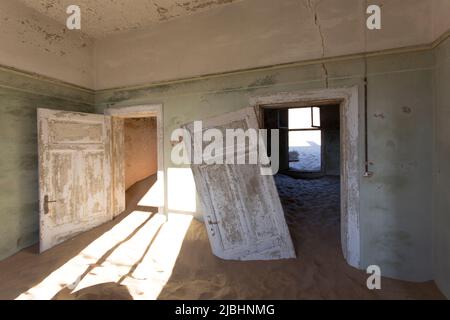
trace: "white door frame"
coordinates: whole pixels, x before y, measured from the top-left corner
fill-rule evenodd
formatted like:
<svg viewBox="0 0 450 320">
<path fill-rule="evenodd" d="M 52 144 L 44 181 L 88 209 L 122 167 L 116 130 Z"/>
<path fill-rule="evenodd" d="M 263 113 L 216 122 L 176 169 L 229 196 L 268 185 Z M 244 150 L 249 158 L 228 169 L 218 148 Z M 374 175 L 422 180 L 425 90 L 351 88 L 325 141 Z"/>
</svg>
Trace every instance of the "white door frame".
<svg viewBox="0 0 450 320">
<path fill-rule="evenodd" d="M 276 93 L 271 95 L 257 96 L 250 98 L 250 105 L 254 107 L 261 125 L 262 115 L 261 109 L 268 107 L 287 108 L 297 106 L 340 104 L 341 134 L 340 132 L 341 157 L 341 243 L 344 256 L 347 262 L 353 267 L 360 268 L 361 255 L 360 250 L 360 220 L 359 213 L 360 209 L 359 190 L 360 183 L 359 156 L 359 91 L 358 86 L 348 88 L 326 89 Z"/>
<path fill-rule="evenodd" d="M 163 104 L 150 104 L 148 105 L 142 105 L 123 107 L 111 108 L 105 109 L 104 114 L 112 117 L 112 135 L 115 136 L 114 131 L 115 129 L 114 120 L 122 120 L 130 118 L 156 117 L 157 125 L 157 183 L 159 183 L 163 191 L 163 203 L 166 204 L 165 175 L 164 159 L 163 128 Z M 119 202 L 125 202 L 124 198 L 125 190 L 121 190 L 115 191 L 117 186 L 113 183 L 113 198 L 116 197 L 120 198 Z M 164 214 L 165 212 L 165 205 L 158 207 L 158 214 Z M 117 170 L 116 166 L 113 166 L 113 178 L 115 175 L 114 170 Z M 115 144 L 113 140 L 113 153 Z M 115 210 L 115 214 L 120 213 Z"/>
</svg>

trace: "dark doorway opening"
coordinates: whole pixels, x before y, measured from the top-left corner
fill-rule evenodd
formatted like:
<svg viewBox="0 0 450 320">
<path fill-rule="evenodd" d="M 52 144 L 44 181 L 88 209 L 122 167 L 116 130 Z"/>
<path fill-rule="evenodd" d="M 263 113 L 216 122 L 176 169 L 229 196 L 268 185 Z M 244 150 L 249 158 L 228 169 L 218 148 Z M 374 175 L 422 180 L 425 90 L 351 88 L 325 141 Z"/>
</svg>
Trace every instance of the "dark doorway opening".
<svg viewBox="0 0 450 320">
<path fill-rule="evenodd" d="M 336 257 L 342 255 L 340 229 L 341 195 L 340 188 L 341 162 L 341 154 L 340 105 L 328 105 L 301 107 L 285 106 L 263 107 L 264 128 L 269 129 L 279 129 L 279 150 L 280 168 L 279 172 L 275 177 L 275 181 L 284 210 L 287 222 L 296 248 L 304 248 L 304 252 L 298 252 L 299 257 L 303 254 L 314 256 L 319 255 Z M 269 143 L 269 154 L 271 148 Z"/>
</svg>

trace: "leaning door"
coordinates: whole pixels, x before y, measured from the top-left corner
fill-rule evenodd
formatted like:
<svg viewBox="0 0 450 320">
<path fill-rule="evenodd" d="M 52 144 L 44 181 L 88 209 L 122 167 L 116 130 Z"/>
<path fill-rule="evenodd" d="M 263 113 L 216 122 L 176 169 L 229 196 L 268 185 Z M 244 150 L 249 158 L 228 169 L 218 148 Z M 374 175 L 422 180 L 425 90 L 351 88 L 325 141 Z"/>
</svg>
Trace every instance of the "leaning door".
<svg viewBox="0 0 450 320">
<path fill-rule="evenodd" d="M 111 173 L 110 138 L 110 117 L 101 115 L 42 109 L 38 109 L 37 119 L 38 123 L 39 184 L 40 212 L 40 252 L 44 251 L 68 239 L 81 232 L 86 231 L 111 219 Z"/>
<path fill-rule="evenodd" d="M 251 164 L 215 164 L 204 159 L 203 163 L 191 165 L 198 193 L 203 209 L 204 218 L 213 253 L 220 258 L 231 260 L 269 260 L 291 258 L 295 258 L 295 253 L 273 177 L 269 175 L 261 175 L 259 163 Z M 203 133 L 208 129 L 219 129 L 225 138 L 227 129 L 258 129 L 256 116 L 253 108 L 248 108 L 203 121 L 201 132 L 192 123 L 185 126 L 194 142 L 189 145 L 189 139 L 184 139 L 187 148 L 191 148 L 193 154 L 195 148 L 203 149 L 205 143 L 200 139 L 194 139 L 195 134 Z M 251 147 L 244 140 L 244 145 L 236 145 L 230 150 L 229 145 L 223 149 L 224 157 L 231 152 L 233 157 L 238 157 L 237 150 L 244 150 L 247 157 Z M 223 145 L 227 145 L 224 140 Z"/>
</svg>

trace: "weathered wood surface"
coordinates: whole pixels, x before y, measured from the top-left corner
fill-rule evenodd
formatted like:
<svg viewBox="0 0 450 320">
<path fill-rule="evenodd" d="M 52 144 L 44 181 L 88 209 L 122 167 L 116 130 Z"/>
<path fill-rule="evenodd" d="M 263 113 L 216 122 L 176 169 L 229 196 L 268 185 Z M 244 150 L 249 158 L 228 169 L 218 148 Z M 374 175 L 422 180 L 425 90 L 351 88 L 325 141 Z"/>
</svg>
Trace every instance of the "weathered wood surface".
<svg viewBox="0 0 450 320">
<path fill-rule="evenodd" d="M 295 253 L 273 177 L 261 175 L 259 164 L 208 164 L 204 163 L 191 165 L 199 196 L 202 204 L 204 217 L 213 253 L 222 259 L 235 260 L 269 260 L 289 258 L 295 258 Z M 241 128 L 245 130 L 249 128 L 258 129 L 256 116 L 253 108 L 247 108 L 239 111 L 230 113 L 203 121 L 203 129 L 216 128 L 224 132 L 226 128 Z M 194 136 L 192 123 L 184 127 Z M 248 152 L 250 148 L 243 146 L 236 146 L 235 150 L 242 147 Z M 193 145 L 187 147 L 193 149 Z"/>
<path fill-rule="evenodd" d="M 109 116 L 44 109 L 38 109 L 38 130 L 40 225 L 40 252 L 44 251 L 70 238 L 76 234 L 90 229 L 107 221 L 112 218 L 111 201 L 111 125 Z"/>
</svg>

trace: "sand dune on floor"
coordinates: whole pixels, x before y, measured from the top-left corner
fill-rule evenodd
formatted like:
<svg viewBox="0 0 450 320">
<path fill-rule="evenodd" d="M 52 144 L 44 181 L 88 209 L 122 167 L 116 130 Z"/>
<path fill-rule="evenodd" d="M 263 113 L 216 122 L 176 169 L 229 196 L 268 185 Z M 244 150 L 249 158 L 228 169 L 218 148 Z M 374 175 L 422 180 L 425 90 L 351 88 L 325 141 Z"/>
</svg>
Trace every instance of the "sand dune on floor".
<svg viewBox="0 0 450 320">
<path fill-rule="evenodd" d="M 367 274 L 346 264 L 340 248 L 339 215 L 339 179 L 331 177 L 317 180 L 298 180 L 285 176 L 277 176 L 276 180 L 297 255 L 296 259 L 272 261 L 223 261 L 212 254 L 204 224 L 187 216 L 178 216 L 169 223 L 162 221 L 160 217 L 150 212 L 135 211 L 139 201 L 155 180 L 142 181 L 129 190 L 127 198 L 130 205 L 126 212 L 116 220 L 78 236 L 40 255 L 35 247 L 24 250 L 0 263 L 0 299 L 14 299 L 18 297 L 26 299 L 283 299 L 443 299 L 433 282 L 421 283 L 412 283 L 382 278 L 382 290 L 368 290 L 366 286 Z"/>
<path fill-rule="evenodd" d="M 369 291 L 366 286 L 367 274 L 363 271 L 352 268 L 345 262 L 340 247 L 339 210 L 339 178 L 331 177 L 315 180 L 298 180 L 285 176 L 277 176 L 276 178 L 290 231 L 297 254 L 297 259 L 273 261 L 225 261 L 217 258 L 211 254 L 204 224 L 197 221 L 192 222 L 185 239 L 171 278 L 160 295 L 159 299 L 404 299 L 428 299 L 443 298 L 433 282 L 418 284 L 382 278 L 382 290 Z"/>
</svg>

